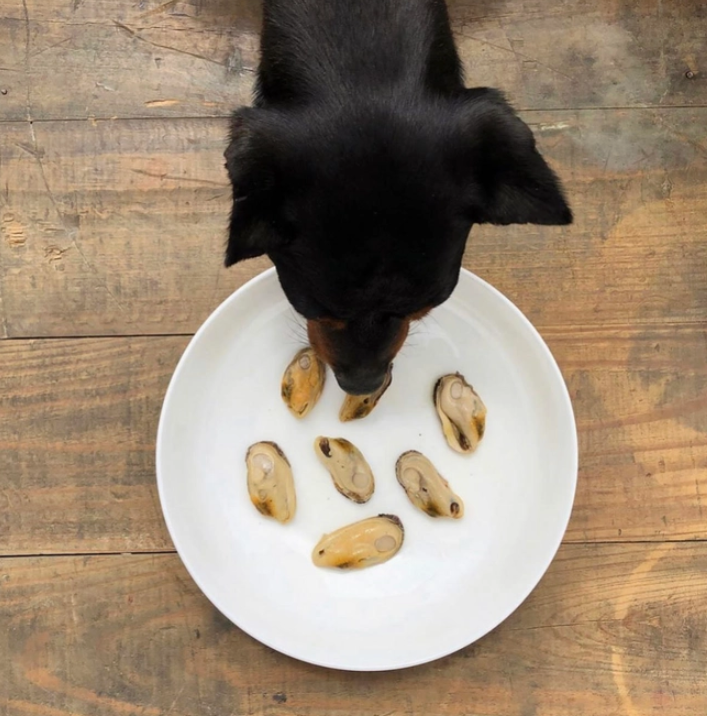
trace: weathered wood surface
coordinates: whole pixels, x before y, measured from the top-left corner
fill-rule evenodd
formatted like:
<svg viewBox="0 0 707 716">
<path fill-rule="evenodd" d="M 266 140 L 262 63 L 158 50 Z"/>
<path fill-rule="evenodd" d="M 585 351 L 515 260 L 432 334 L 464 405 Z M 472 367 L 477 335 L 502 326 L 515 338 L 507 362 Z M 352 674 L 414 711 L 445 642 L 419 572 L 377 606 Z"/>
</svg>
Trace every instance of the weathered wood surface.
<svg viewBox="0 0 707 716">
<path fill-rule="evenodd" d="M 523 606 L 493 633 L 470 647 L 439 662 L 401 672 L 372 674 L 332 672 L 301 664 L 259 645 L 218 614 L 196 588 L 175 555 L 0 559 L 0 671 L 0 706 L 4 715 L 75 716 L 143 714 L 147 716 L 211 714 L 242 716 L 551 716 L 615 714 L 623 716 L 704 716 L 707 699 L 707 543 L 677 544 L 572 545 L 563 547 L 545 578 Z"/>
<path fill-rule="evenodd" d="M 0 21 L 0 87 L 8 92 L 0 97 L 0 119 L 43 119 L 226 115 L 239 103 L 249 103 L 257 55 L 260 0 L 132 0 L 118 3 L 110 0 L 4 0 Z M 624 2 L 613 0 L 572 0 L 550 3 L 539 0 L 453 0 L 448 4 L 469 83 L 501 87 L 523 109 L 597 107 L 706 105 L 707 101 L 704 31 L 707 16 L 703 0 Z"/>
<path fill-rule="evenodd" d="M 5 125 L 1 140 L 0 162 L 4 168 L 5 192 L 1 203 L 0 292 L 4 300 L 4 322 L 8 335 L 79 335 L 193 332 L 215 306 L 239 284 L 266 266 L 264 260 L 248 263 L 227 272 L 223 268 L 229 192 L 223 161 L 226 129 L 225 120 L 134 120 L 96 123 L 34 123 L 31 135 L 26 125 Z"/>
<path fill-rule="evenodd" d="M 0 344 L 0 554 L 20 554 L 163 550 L 171 547 L 158 504 L 154 475 L 154 441 L 163 394 L 188 338 L 176 337 L 9 341 Z M 546 337 L 564 372 L 576 410 L 580 444 L 580 475 L 577 498 L 567 537 L 570 542 L 707 539 L 707 335 L 702 327 L 657 328 L 549 333 Z"/>
<path fill-rule="evenodd" d="M 173 715 L 314 716 L 704 716 L 707 711 L 707 279 L 707 7 L 702 0 L 566 0 L 449 0 L 469 82 L 504 88 L 536 132 L 540 146 L 565 182 L 577 218 L 573 227 L 474 228 L 464 264 L 506 293 L 542 330 L 564 373 L 575 405 L 581 446 L 577 501 L 564 546 L 537 590 L 515 615 L 479 643 L 445 660 L 401 673 L 365 675 L 328 672 L 287 659 L 251 640 L 219 615 L 198 591 L 173 553 L 99 556 L 95 553 L 171 551 L 172 547 L 161 516 L 154 479 L 154 441 L 162 397 L 189 336 L 203 320 L 230 292 L 269 264 L 263 259 L 227 271 L 221 267 L 229 191 L 222 163 L 227 113 L 250 98 L 256 58 L 260 0 L 5 0 L 0 11 L 0 339 L 0 370 L 0 715 L 5 716 Z"/>
<path fill-rule="evenodd" d="M 59 3 L 49 0 L 4 0 L 0 22 L 0 86 L 8 92 L 0 98 L 0 119 L 47 119 L 226 115 L 241 103 L 249 103 L 257 54 L 260 3 L 254 0 L 168 0 L 140 0 L 115 2 L 110 0 L 70 0 Z"/>
<path fill-rule="evenodd" d="M 574 541 L 689 539 L 706 539 L 707 529 L 707 331 L 705 326 L 673 327 L 585 331 L 545 335 L 561 367 L 570 390 L 577 420 L 580 449 L 580 469 L 577 496 L 567 538 Z"/>
<path fill-rule="evenodd" d="M 2 554 L 23 554 L 124 551 L 173 549 L 161 516 L 155 480 L 154 448 L 160 407 L 170 376 L 187 342 L 187 338 L 147 339 L 118 339 L 0 342 L 0 542 Z"/>
<path fill-rule="evenodd" d="M 230 195 L 222 159 L 226 126 L 222 119 L 38 123 L 5 125 L 0 139 L 0 284 L 2 331 L 14 337 L 173 333 L 192 333 L 224 297 L 267 265 L 265 260 L 250 261 L 228 271 L 221 267 Z M 705 320 L 707 316 L 707 180 L 706 109 L 606 110 L 525 113 L 550 161 L 564 179 L 577 217 L 573 227 L 474 227 L 464 264 L 506 293 L 539 326 L 598 326 Z"/>
</svg>

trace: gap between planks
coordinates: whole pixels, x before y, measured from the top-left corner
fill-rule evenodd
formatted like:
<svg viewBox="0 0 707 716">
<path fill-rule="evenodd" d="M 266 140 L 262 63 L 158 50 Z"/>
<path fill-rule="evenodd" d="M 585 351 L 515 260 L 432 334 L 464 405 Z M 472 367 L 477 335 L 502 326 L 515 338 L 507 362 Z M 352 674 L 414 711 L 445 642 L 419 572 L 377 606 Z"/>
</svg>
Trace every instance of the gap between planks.
<svg viewBox="0 0 707 716">
<path fill-rule="evenodd" d="M 89 557 L 134 556 L 165 555 L 179 555 L 176 549 L 164 549 L 162 550 L 128 551 L 121 550 L 89 552 L 91 551 L 53 553 L 49 552 L 8 554 L 0 556 L 0 562 L 8 560 Z M 707 538 L 688 539 L 672 538 L 673 539 L 650 540 L 644 539 L 581 541 L 571 541 L 563 542 L 562 546 L 589 546 L 593 548 L 605 546 L 644 545 L 652 545 L 657 547 L 663 545 L 694 544 L 698 545 L 707 543 Z"/>
<path fill-rule="evenodd" d="M 87 115 L 86 117 L 48 118 L 33 119 L 32 124 L 75 122 L 105 122 L 128 121 L 143 121 L 147 120 L 171 122 L 176 121 L 219 120 L 230 120 L 230 113 L 224 114 L 211 114 L 168 116 L 142 115 L 138 114 L 122 116 L 105 116 Z M 698 103 L 694 104 L 673 104 L 667 105 L 653 104 L 590 106 L 542 108 L 515 106 L 514 108 L 517 112 L 528 113 L 534 112 L 541 113 L 594 112 L 635 110 L 639 111 L 652 110 L 691 110 L 707 108 L 707 103 Z M 0 119 L 0 127 L 4 124 L 21 124 L 24 120 L 18 119 Z M 233 111 L 239 107 L 244 105 L 234 104 Z"/>
<path fill-rule="evenodd" d="M 702 328 L 707 330 L 707 319 L 696 318 L 692 320 L 665 320 L 660 322 L 652 321 L 628 323 L 605 323 L 601 326 L 593 325 L 580 325 L 576 326 L 560 324 L 555 325 L 551 324 L 533 323 L 534 328 L 544 336 L 554 336 L 584 334 L 589 335 L 605 335 L 613 333 L 622 333 L 639 331 L 647 328 L 657 331 L 665 329 L 674 330 L 693 330 Z M 156 339 L 171 338 L 193 338 L 195 331 L 160 333 L 155 332 L 137 333 L 110 333 L 47 335 L 12 335 L 0 337 L 0 345 L 4 342 L 39 341 L 92 340 L 110 340 L 152 338 Z"/>
</svg>

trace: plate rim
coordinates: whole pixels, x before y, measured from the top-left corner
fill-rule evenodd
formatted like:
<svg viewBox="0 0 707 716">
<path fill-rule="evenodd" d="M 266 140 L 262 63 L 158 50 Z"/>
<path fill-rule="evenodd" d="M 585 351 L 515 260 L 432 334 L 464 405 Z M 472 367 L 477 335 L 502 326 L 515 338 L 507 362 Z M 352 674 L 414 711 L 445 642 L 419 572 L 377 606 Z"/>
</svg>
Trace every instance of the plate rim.
<svg viewBox="0 0 707 716">
<path fill-rule="evenodd" d="M 270 267 L 251 278 L 226 297 L 206 318 L 191 338 L 180 357 L 170 379 L 163 398 L 157 430 L 155 452 L 155 472 L 162 516 L 177 555 L 191 578 L 208 601 L 237 628 L 266 647 L 295 660 L 323 668 L 362 673 L 393 671 L 407 669 L 436 661 L 456 653 L 483 638 L 507 620 L 527 599 L 537 587 L 555 559 L 564 539 L 574 508 L 578 479 L 579 457 L 577 426 L 572 401 L 566 381 L 554 356 L 539 331 L 521 310 L 497 288 L 468 269 L 461 267 L 459 279 L 470 280 L 492 294 L 525 325 L 543 353 L 556 381 L 561 388 L 562 402 L 570 419 L 568 430 L 571 440 L 572 473 L 573 477 L 569 492 L 570 498 L 564 508 L 564 516 L 558 523 L 555 545 L 546 559 L 541 561 L 538 575 L 532 579 L 529 588 L 522 593 L 508 613 L 472 639 L 450 649 L 446 648 L 439 653 L 409 661 L 402 660 L 398 663 L 386 666 L 374 666 L 365 668 L 303 657 L 289 649 L 276 646 L 245 628 L 232 617 L 230 608 L 219 603 L 205 587 L 182 550 L 180 540 L 176 535 L 176 528 L 166 508 L 165 489 L 165 471 L 162 467 L 166 416 L 182 372 L 200 338 L 219 317 L 240 295 L 258 284 L 277 278 L 275 267 Z"/>
</svg>

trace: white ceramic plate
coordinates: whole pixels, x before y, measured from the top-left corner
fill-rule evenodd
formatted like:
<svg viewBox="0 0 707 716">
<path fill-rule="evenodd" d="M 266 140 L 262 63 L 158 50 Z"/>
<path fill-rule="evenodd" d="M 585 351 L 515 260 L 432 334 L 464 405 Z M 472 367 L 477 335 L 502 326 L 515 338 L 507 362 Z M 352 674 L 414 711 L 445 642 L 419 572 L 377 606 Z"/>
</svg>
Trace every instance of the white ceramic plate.
<svg viewBox="0 0 707 716">
<path fill-rule="evenodd" d="M 452 297 L 420 324 L 395 362 L 393 383 L 369 418 L 344 425 L 337 420 L 343 395 L 330 372 L 321 401 L 307 418 L 298 422 L 286 409 L 279 394 L 281 374 L 305 336 L 271 268 L 230 296 L 201 327 L 181 358 L 166 394 L 157 437 L 157 479 L 165 519 L 178 553 L 196 583 L 217 608 L 243 630 L 270 647 L 298 659 L 333 668 L 367 671 L 396 669 L 434 660 L 464 647 L 493 629 L 519 606 L 543 576 L 559 546 L 571 512 L 577 476 L 577 441 L 572 406 L 561 374 L 545 342 L 515 306 L 488 284 L 465 270 Z M 377 513 L 394 513 L 402 519 L 406 532 L 402 551 L 387 563 L 355 573 L 314 568 L 310 554 L 322 534 Z M 284 449 L 294 469 L 298 513 L 286 526 L 259 515 L 248 499 L 244 458 L 248 445 L 260 440 L 274 440 Z M 437 377 L 456 370 L 466 375 L 488 407 L 487 430 L 479 449 L 471 456 L 457 455 L 445 444 L 431 398 Z M 397 457 L 410 448 L 426 453 L 465 502 L 465 517 L 460 520 L 432 519 L 411 506 L 393 473 Z M 366 505 L 356 505 L 339 494 L 311 448 L 317 435 L 346 436 L 363 451 L 376 476 L 376 493 Z"/>
</svg>

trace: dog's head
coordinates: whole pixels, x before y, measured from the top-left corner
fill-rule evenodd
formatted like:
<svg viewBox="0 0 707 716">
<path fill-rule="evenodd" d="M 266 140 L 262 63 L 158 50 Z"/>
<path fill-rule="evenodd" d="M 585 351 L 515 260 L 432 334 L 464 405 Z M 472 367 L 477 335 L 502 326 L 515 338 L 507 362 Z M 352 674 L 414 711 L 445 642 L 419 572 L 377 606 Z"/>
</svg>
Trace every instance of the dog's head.
<svg viewBox="0 0 707 716">
<path fill-rule="evenodd" d="M 370 393 L 380 386 L 390 363 L 407 336 L 410 323 L 447 299 L 457 282 L 467 235 L 473 223 L 509 224 L 514 223 L 567 224 L 572 217 L 554 175 L 536 149 L 532 133 L 496 91 L 476 88 L 453 100 L 421 100 L 408 107 L 398 102 L 366 109 L 345 107 L 288 110 L 244 109 L 235 114 L 225 161 L 233 188 L 233 207 L 225 265 L 267 253 L 275 265 L 283 290 L 293 306 L 307 321 L 310 341 L 321 357 L 332 366 L 341 388 L 350 393 Z"/>
</svg>

